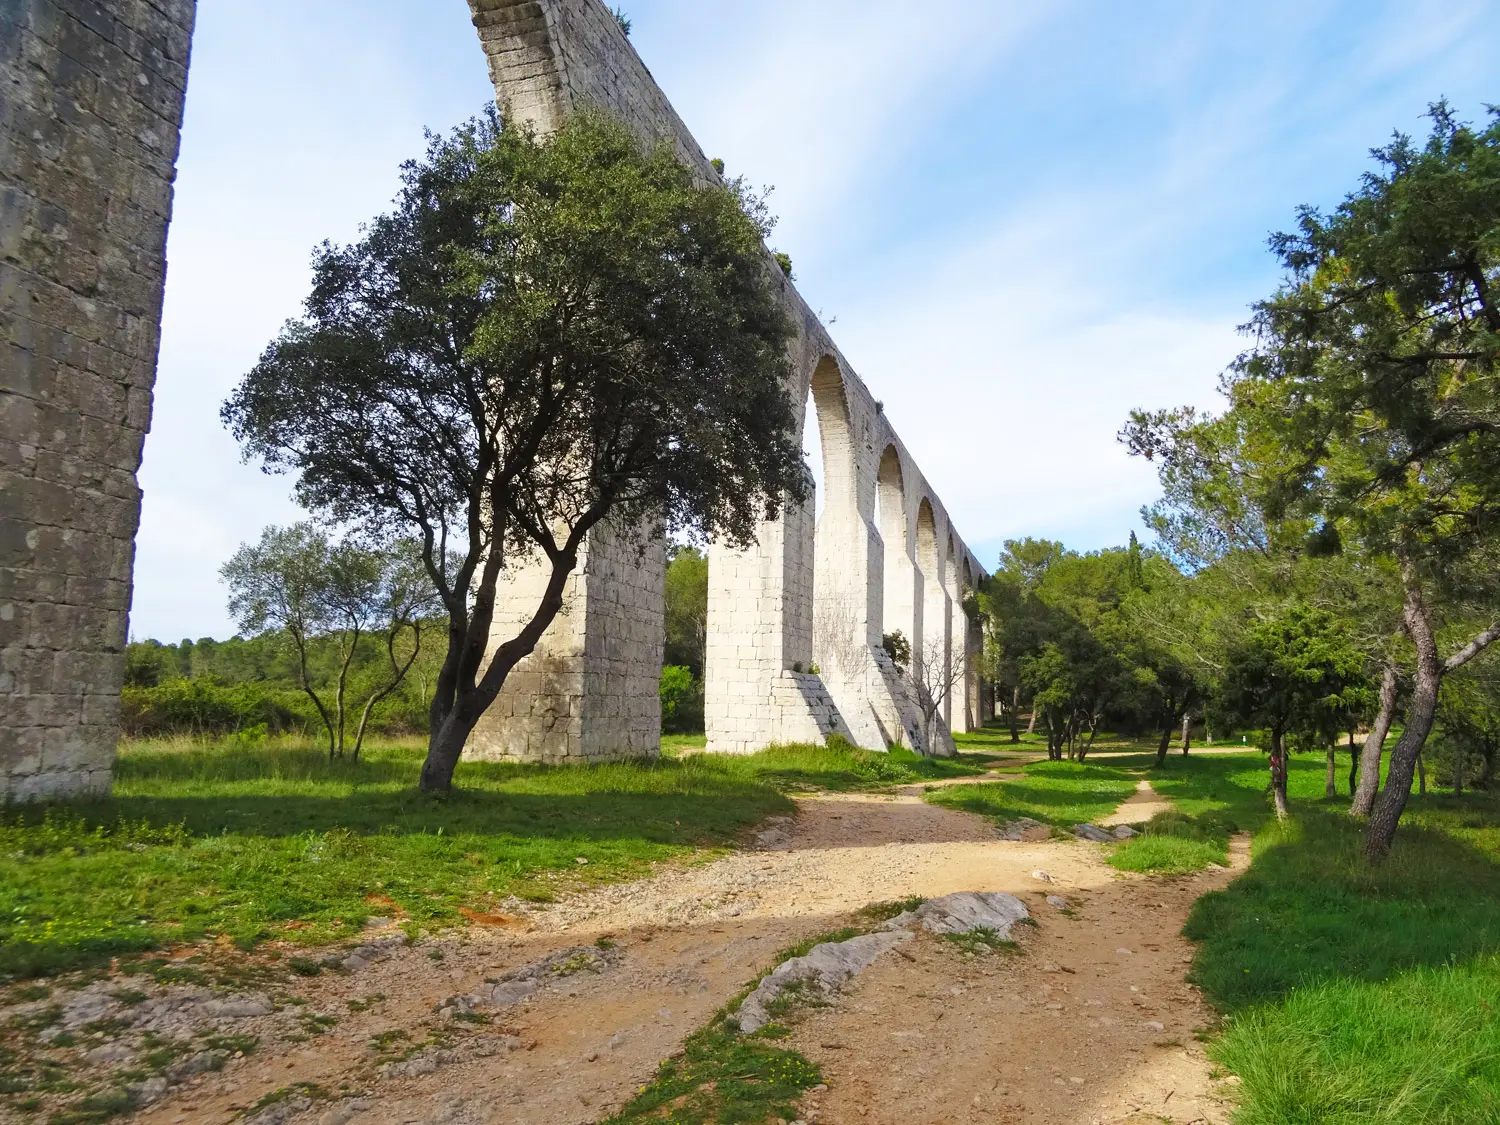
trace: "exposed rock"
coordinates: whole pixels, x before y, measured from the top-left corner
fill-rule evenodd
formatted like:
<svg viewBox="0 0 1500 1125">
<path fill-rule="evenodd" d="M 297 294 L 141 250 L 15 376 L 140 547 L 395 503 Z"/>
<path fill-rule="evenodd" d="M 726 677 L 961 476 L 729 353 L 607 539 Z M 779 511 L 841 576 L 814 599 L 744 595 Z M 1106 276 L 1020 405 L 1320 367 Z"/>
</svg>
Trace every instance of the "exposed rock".
<svg viewBox="0 0 1500 1125">
<path fill-rule="evenodd" d="M 503 1008 L 511 1006 L 531 996 L 550 983 L 582 973 L 598 973 L 618 963 L 622 953 L 616 948 L 601 949 L 597 946 L 567 948 L 506 974 L 497 981 L 488 982 L 481 988 L 470 994 L 450 997 L 439 1005 L 438 1012 L 444 1019 L 471 1012 L 478 1008 Z"/>
<path fill-rule="evenodd" d="M 1064 910 L 1069 907 L 1069 902 L 1065 897 L 1057 895 L 1047 895 L 1046 902 L 1057 909 Z"/>
<path fill-rule="evenodd" d="M 132 1057 L 134 1052 L 128 1044 L 116 1040 L 86 1052 L 82 1057 L 84 1062 L 91 1066 L 100 1066 L 123 1061 Z"/>
<path fill-rule="evenodd" d="M 171 1084 L 178 1084 L 188 1077 L 209 1071 L 221 1069 L 230 1056 L 227 1051 L 207 1051 L 197 1053 L 175 1063 L 165 1071 L 164 1075 Z"/>
<path fill-rule="evenodd" d="M 350 950 L 342 962 L 344 968 L 352 972 L 361 970 L 374 962 L 386 959 L 399 949 L 407 945 L 408 941 L 404 933 L 390 933 L 364 942 Z"/>
<path fill-rule="evenodd" d="M 293 1095 L 272 1104 L 244 1119 L 243 1125 L 283 1125 L 296 1117 L 313 1109 L 315 1104 L 312 1099 L 303 1095 Z"/>
<path fill-rule="evenodd" d="M 883 953 L 909 939 L 910 935 L 900 929 L 863 935 L 840 942 L 816 945 L 806 956 L 789 959 L 767 975 L 741 1005 L 734 1018 L 742 1032 L 752 1032 L 772 1021 L 767 1007 L 793 982 L 805 982 L 824 994 L 835 993 L 849 979 L 865 968 Z"/>
<path fill-rule="evenodd" d="M 1032 872 L 1032 878 L 1038 880 L 1045 882 L 1053 882 L 1052 877 L 1048 873 L 1038 870 Z"/>
<path fill-rule="evenodd" d="M 1129 839 L 1138 835 L 1137 831 L 1128 825 L 1121 825 L 1115 827 L 1112 834 L 1117 839 L 1122 840 Z"/>
<path fill-rule="evenodd" d="M 1078 824 L 1073 826 L 1072 831 L 1078 838 L 1094 842 L 1105 843 L 1114 843 L 1116 838 L 1110 832 L 1091 824 Z"/>
<path fill-rule="evenodd" d="M 926 901 L 914 911 L 906 912 L 886 924 L 886 930 L 919 924 L 931 933 L 965 933 L 980 929 L 992 929 L 999 937 L 1007 937 L 1012 926 L 1030 915 L 1025 905 L 1017 896 L 1002 892 L 961 892 Z"/>
<path fill-rule="evenodd" d="M 134 1105 L 140 1107 L 150 1105 L 164 1096 L 167 1092 L 171 1084 L 165 1076 L 158 1075 L 128 1087 L 127 1092 L 131 1098 Z"/>
<path fill-rule="evenodd" d="M 365 1098 L 353 1098 L 339 1103 L 331 1107 L 318 1118 L 318 1125 L 344 1125 L 375 1106 L 375 1102 L 371 1099 Z"/>
<path fill-rule="evenodd" d="M 452 1047 L 435 1047 L 420 1051 L 406 1059 L 386 1064 L 378 1069 L 381 1076 L 388 1078 L 417 1077 L 432 1074 L 445 1067 L 481 1058 L 489 1058 L 509 1053 L 522 1048 L 522 1041 L 514 1036 L 500 1035 L 496 1036 L 479 1036 Z"/>
<path fill-rule="evenodd" d="M 1032 818 L 1022 817 L 1004 824 L 999 831 L 1000 838 L 1008 841 L 1029 842 L 1042 842 L 1050 838 L 1051 830 L 1049 826 Z"/>
<path fill-rule="evenodd" d="M 262 995 L 246 995 L 210 1000 L 199 1005 L 198 1010 L 202 1016 L 212 1019 L 234 1019 L 260 1017 L 272 1014 L 274 1006 L 268 998 Z"/>
</svg>

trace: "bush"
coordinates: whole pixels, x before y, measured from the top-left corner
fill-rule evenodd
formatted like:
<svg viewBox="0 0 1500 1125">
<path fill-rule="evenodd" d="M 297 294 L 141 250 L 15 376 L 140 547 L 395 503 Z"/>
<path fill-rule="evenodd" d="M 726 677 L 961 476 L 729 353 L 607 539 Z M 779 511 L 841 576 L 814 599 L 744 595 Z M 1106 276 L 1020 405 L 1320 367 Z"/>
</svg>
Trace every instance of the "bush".
<svg viewBox="0 0 1500 1125">
<path fill-rule="evenodd" d="M 669 665 L 663 668 L 660 685 L 662 733 L 672 734 L 701 733 L 704 729 L 704 703 L 703 684 L 694 678 L 690 669 L 683 666 Z"/>
<path fill-rule="evenodd" d="M 256 682 L 228 685 L 208 677 L 171 679 L 152 687 L 125 686 L 122 690 L 122 728 L 129 737 L 151 737 L 175 734 L 227 734 L 258 727 L 273 733 L 305 730 L 308 718 L 288 703 L 283 694 Z"/>
</svg>

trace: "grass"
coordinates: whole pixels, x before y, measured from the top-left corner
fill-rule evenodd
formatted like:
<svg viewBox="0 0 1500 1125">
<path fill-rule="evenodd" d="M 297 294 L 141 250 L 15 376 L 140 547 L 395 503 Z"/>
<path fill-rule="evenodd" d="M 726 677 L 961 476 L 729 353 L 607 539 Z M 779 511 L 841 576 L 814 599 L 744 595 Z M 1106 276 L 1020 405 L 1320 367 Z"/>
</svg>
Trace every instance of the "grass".
<svg viewBox="0 0 1500 1125">
<path fill-rule="evenodd" d="M 1390 859 L 1374 868 L 1362 858 L 1362 828 L 1346 816 L 1348 793 L 1325 799 L 1323 759 L 1294 756 L 1288 776 L 1294 820 L 1277 824 L 1267 797 L 1267 768 L 1261 755 L 1176 755 L 1157 768 L 1154 755 L 1125 747 L 1083 767 L 1068 763 L 1028 763 L 1023 780 L 930 793 L 927 799 L 1006 820 L 1023 814 L 1057 825 L 1094 819 L 1129 793 L 1123 784 L 1144 776 L 1177 807 L 1146 825 L 1144 833 L 1115 850 L 1110 861 L 1121 869 L 1173 874 L 1225 861 L 1228 836 L 1237 828 L 1254 832 L 1251 868 L 1230 886 L 1197 901 L 1184 932 L 1199 945 L 1190 975 L 1225 1017 L 1222 1031 L 1209 1047 L 1213 1059 L 1241 1079 L 1236 1125 L 1472 1125 L 1500 1121 L 1500 799 L 1481 793 L 1413 798 Z M 1347 785 L 1342 754 L 1339 785 Z"/>
<path fill-rule="evenodd" d="M 248 947 L 271 937 L 311 945 L 353 936 L 371 914 L 395 915 L 423 928 L 464 923 L 464 910 L 490 914 L 507 895 L 546 900 L 560 887 L 640 875 L 652 863 L 731 843 L 750 825 L 792 806 L 752 764 L 704 756 L 578 769 L 467 762 L 460 765 L 453 795 L 436 799 L 415 792 L 419 747 L 373 747 L 359 763 L 333 763 L 312 747 L 272 746 L 191 749 L 129 748 L 118 759 L 113 799 L 69 808 L 11 810 L 0 821 L 0 904 L 0 974 L 13 977 L 60 971 L 218 934 Z"/>
<path fill-rule="evenodd" d="M 620 1112 L 601 1125 L 633 1125 L 642 1121 L 672 1125 L 743 1125 L 796 1118 L 795 1099 L 823 1081 L 819 1068 L 800 1054 L 774 1045 L 790 1033 L 784 1024 L 773 1022 L 750 1034 L 742 1034 L 731 1018 L 744 998 L 757 987 L 765 973 L 716 1013 L 707 1026 L 689 1036 L 680 1052 L 662 1063 L 656 1075 Z M 779 952 L 767 973 L 788 960 L 806 955 L 817 944 L 843 941 L 869 931 L 869 925 L 846 927 L 809 938 Z M 800 987 L 791 987 L 769 1006 L 772 1014 L 784 1017 L 801 1004 L 817 1001 Z M 906 902 L 873 904 L 860 914 L 870 925 L 899 913 Z"/>
<path fill-rule="evenodd" d="M 1160 874 L 1182 874 L 1203 869 L 1211 865 L 1227 866 L 1229 838 L 1237 829 L 1234 822 L 1212 811 L 1194 817 L 1173 809 L 1155 815 L 1142 829 L 1140 834 L 1116 848 L 1107 861 L 1119 870 Z"/>
<path fill-rule="evenodd" d="M 1136 790 L 1136 776 L 1117 766 L 1044 761 L 1026 764 L 1023 779 L 951 787 L 927 792 L 926 801 L 986 816 L 1000 824 L 1025 816 L 1060 828 L 1090 822 L 1111 812 Z"/>
<path fill-rule="evenodd" d="M 211 938 L 230 940 L 245 950 L 270 940 L 312 947 L 355 937 L 371 915 L 398 918 L 410 934 L 503 914 L 508 898 L 546 904 L 569 888 L 640 876 L 656 863 L 733 845 L 746 829 L 770 815 L 793 811 L 785 792 L 816 789 L 857 790 L 983 772 L 973 760 L 930 761 L 901 750 L 885 755 L 844 747 L 778 747 L 746 757 L 693 754 L 647 761 L 572 768 L 463 761 L 451 796 L 427 797 L 414 788 L 424 748 L 417 742 L 369 747 L 360 762 L 330 762 L 318 746 L 291 742 L 198 744 L 180 741 L 122 746 L 112 799 L 83 805 L 0 810 L 0 968 L 0 980 L 49 975 Z M 288 962 L 295 973 L 315 973 L 319 962 L 301 956 Z"/>
<path fill-rule="evenodd" d="M 1110 763 L 1139 768 L 1179 809 L 1115 852 L 1116 866 L 1169 872 L 1216 853 L 1232 824 L 1255 832 L 1250 869 L 1226 889 L 1197 901 L 1184 932 L 1199 945 L 1190 977 L 1225 1016 L 1223 1033 L 1209 1048 L 1214 1060 L 1241 1078 L 1236 1125 L 1467 1125 L 1500 1120 L 1500 801 L 1485 794 L 1414 796 L 1390 859 L 1376 868 L 1362 858 L 1362 828 L 1345 815 L 1348 795 L 1324 799 L 1322 759 L 1294 756 L 1288 780 L 1295 818 L 1278 825 L 1267 802 L 1265 761 L 1258 756 L 1172 758 L 1159 770 L 1144 756 Z"/>
</svg>

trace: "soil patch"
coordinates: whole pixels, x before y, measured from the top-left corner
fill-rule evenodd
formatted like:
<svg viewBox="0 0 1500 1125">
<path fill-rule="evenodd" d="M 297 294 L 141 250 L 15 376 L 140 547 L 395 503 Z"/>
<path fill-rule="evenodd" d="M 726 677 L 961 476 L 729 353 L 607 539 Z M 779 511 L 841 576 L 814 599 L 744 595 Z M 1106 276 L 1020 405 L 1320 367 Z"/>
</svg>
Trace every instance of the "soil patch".
<svg viewBox="0 0 1500 1125">
<path fill-rule="evenodd" d="M 1022 953 L 970 953 L 938 936 L 920 934 L 904 947 L 910 956 L 880 958 L 828 1008 L 810 1011 L 795 1025 L 794 1044 L 824 1068 L 830 1089 L 810 1097 L 803 1117 L 824 1122 L 1091 1121 L 1226 1119 L 1191 1031 L 1210 1017 L 1184 976 L 1190 949 L 1178 933 L 1192 899 L 1232 877 L 1223 869 L 1174 879 L 1122 876 L 1104 864 L 1100 847 L 1075 841 L 1007 842 L 981 817 L 924 803 L 915 795 L 842 794 L 798 798 L 798 815 L 762 829 L 755 849 L 530 910 L 506 928 L 477 926 L 466 935 L 402 948 L 354 971 L 294 981 L 285 1008 L 326 1014 L 332 1021 L 299 1043 L 276 1037 L 256 1052 L 185 1080 L 139 1118 L 154 1123 L 250 1121 L 255 1125 L 582 1124 L 606 1118 L 652 1076 L 659 1062 L 789 945 L 835 928 L 869 903 L 969 891 L 1007 891 L 1024 898 L 1039 926 L 1018 928 Z M 502 1006 L 453 1004 L 453 997 L 498 995 L 509 977 L 537 983 Z"/>
</svg>

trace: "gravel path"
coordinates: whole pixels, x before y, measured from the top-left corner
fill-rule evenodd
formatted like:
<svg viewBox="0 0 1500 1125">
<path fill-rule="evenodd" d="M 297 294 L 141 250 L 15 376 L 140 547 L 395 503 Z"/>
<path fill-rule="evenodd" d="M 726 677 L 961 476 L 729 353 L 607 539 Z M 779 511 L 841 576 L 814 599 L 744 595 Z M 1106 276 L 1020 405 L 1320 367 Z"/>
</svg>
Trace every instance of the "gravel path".
<svg viewBox="0 0 1500 1125">
<path fill-rule="evenodd" d="M 1220 1122 L 1227 1119 L 1191 1031 L 1211 1018 L 1184 976 L 1190 949 L 1178 934 L 1191 901 L 1232 877 L 1224 869 L 1176 879 L 1123 876 L 1102 863 L 1103 848 L 1078 841 L 1007 842 L 982 817 L 923 803 L 919 788 L 890 795 L 826 795 L 798 798 L 798 816 L 765 824 L 753 847 L 704 865 L 668 868 L 649 880 L 599 889 L 533 913 L 522 927 L 479 927 L 464 936 L 392 949 L 348 975 L 324 975 L 298 984 L 299 1012 L 325 1013 L 336 1022 L 300 1043 L 276 1037 L 261 1051 L 181 1082 L 139 1118 L 154 1124 L 247 1120 L 255 1125 L 582 1124 L 605 1118 L 653 1074 L 660 1060 L 769 963 L 778 949 L 842 925 L 849 913 L 872 902 L 964 891 L 1008 891 L 1022 897 L 1039 923 L 1023 937 L 1023 953 L 967 957 L 951 943 L 924 933 L 875 963 L 833 1007 L 812 1011 L 796 1025 L 795 1046 L 823 1066 L 830 1088 L 809 1096 L 802 1113 L 807 1123 L 882 1122 Z M 277 1089 L 290 1095 L 258 1111 L 252 1108 Z M 1145 819 L 1139 793 L 1128 817 Z"/>
</svg>

